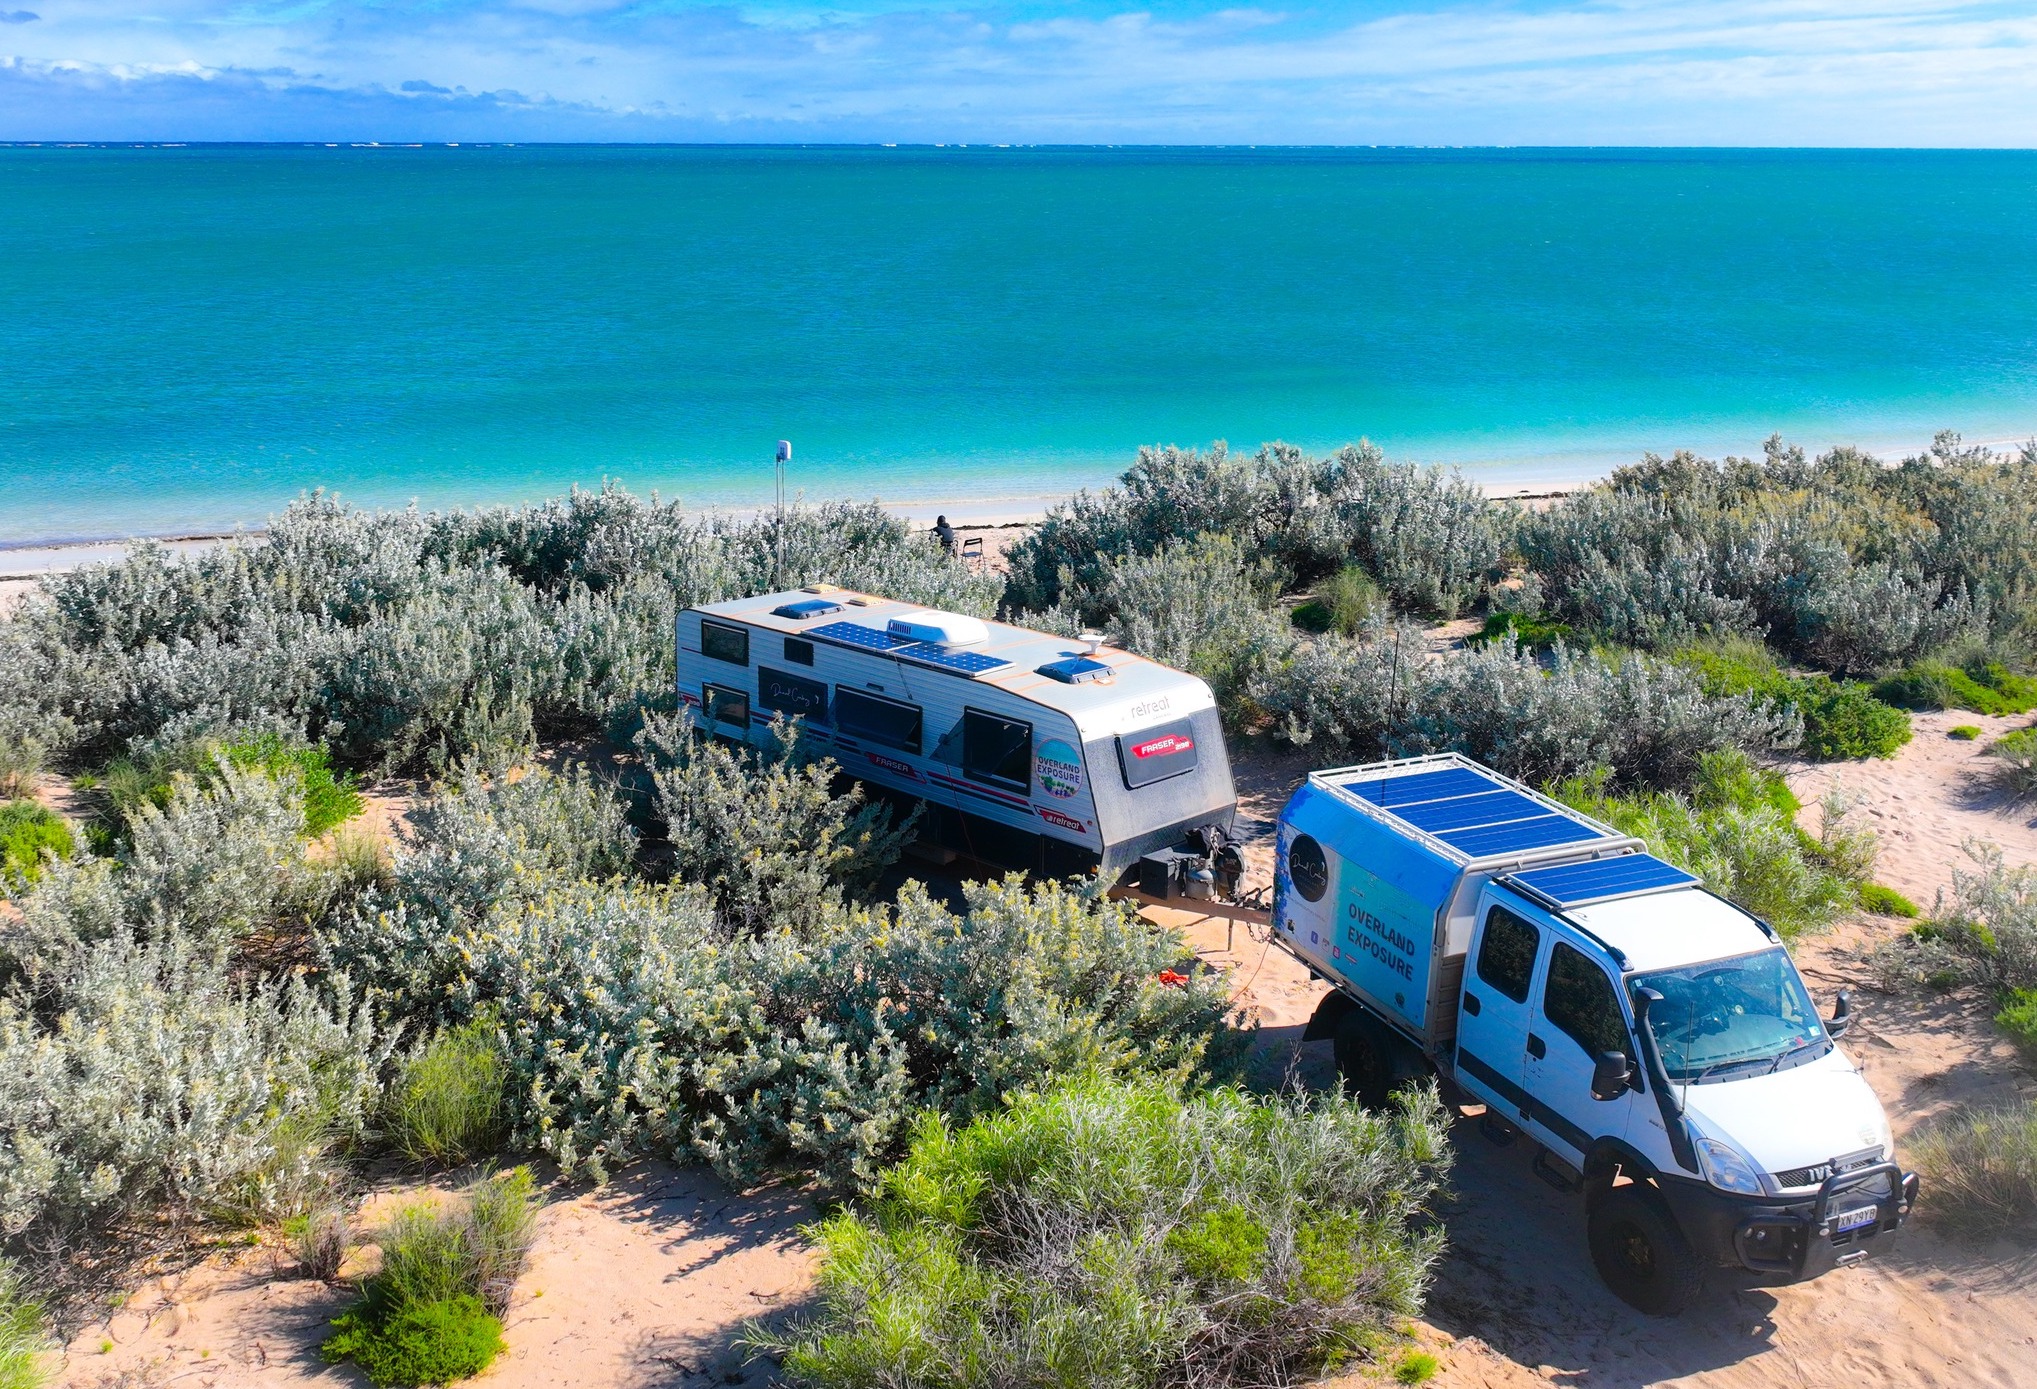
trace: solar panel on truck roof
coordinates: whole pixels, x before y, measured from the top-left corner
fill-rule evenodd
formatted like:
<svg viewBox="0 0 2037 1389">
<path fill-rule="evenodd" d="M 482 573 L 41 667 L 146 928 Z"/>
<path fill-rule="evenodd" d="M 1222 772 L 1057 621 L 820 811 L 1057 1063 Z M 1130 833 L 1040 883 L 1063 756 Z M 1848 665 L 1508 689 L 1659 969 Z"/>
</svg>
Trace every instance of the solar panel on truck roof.
<svg viewBox="0 0 2037 1389">
<path fill-rule="evenodd" d="M 1692 885 L 1699 881 L 1694 875 L 1645 853 L 1532 870 L 1514 875 L 1513 879 L 1566 908 L 1614 898 Z"/>
<path fill-rule="evenodd" d="M 1468 857 L 1520 852 L 1604 838 L 1603 833 L 1557 807 L 1509 787 L 1479 767 L 1456 766 L 1403 775 L 1340 781 L 1339 788 L 1375 805 L 1401 821 L 1427 833 Z"/>
</svg>

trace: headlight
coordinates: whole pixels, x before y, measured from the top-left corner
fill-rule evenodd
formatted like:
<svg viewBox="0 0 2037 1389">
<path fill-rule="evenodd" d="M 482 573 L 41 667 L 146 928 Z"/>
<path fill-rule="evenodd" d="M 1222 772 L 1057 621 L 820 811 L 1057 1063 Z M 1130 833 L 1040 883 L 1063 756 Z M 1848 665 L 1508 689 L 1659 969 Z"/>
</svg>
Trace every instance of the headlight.
<svg viewBox="0 0 2037 1389">
<path fill-rule="evenodd" d="M 1744 1156 L 1729 1145 L 1712 1139 L 1699 1137 L 1694 1140 L 1704 1177 L 1714 1188 L 1739 1194 L 1762 1195 L 1765 1191 L 1760 1175 Z"/>
</svg>

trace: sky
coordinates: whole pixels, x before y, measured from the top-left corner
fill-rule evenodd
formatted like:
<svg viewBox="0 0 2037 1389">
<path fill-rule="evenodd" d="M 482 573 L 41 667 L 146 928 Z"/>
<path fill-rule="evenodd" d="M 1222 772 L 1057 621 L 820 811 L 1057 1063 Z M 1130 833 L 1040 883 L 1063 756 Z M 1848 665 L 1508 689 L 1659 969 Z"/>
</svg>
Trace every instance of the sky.
<svg viewBox="0 0 2037 1389">
<path fill-rule="evenodd" d="M 671 0 L 0 0 L 0 140 L 543 140 L 1488 145 L 2037 146 L 2037 4 L 1949 0 L 1380 0 L 1244 7 L 1191 0 L 1021 0 L 1007 5 L 769 0 L 737 5 Z"/>
</svg>

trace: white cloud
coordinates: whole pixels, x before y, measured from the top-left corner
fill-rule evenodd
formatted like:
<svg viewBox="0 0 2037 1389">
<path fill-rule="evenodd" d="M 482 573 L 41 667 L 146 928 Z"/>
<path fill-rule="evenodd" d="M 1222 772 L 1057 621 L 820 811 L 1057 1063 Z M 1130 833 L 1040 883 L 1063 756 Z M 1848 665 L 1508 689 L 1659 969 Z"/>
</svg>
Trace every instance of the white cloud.
<svg viewBox="0 0 2037 1389">
<path fill-rule="evenodd" d="M 0 37 L 16 60 L 0 70 L 0 137 L 288 138 L 406 132 L 479 139 L 493 110 L 504 138 L 619 138 L 1009 139 L 1376 143 L 1669 143 L 2030 145 L 2037 142 L 2037 18 L 2027 6 L 1934 0 L 1721 0 L 1717 3 L 1611 0 L 1534 6 L 1490 2 L 1374 12 L 1348 21 L 1322 10 L 1050 4 L 1006 9 L 843 9 L 789 5 L 756 12 L 657 0 L 511 0 L 372 9 L 344 0 L 224 8 L 207 0 L 157 0 L 145 21 L 118 0 L 60 0 Z M 210 84 L 206 102 L 177 124 L 192 82 Z M 505 91 L 541 96 L 489 106 L 469 94 Z M 349 119 L 378 129 L 331 129 Z"/>
</svg>

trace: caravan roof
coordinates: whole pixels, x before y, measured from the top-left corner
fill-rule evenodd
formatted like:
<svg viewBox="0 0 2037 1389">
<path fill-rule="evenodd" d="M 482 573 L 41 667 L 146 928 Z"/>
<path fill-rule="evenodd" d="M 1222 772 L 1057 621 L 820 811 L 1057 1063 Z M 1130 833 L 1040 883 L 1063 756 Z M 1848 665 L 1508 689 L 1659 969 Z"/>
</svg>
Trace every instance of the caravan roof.
<svg viewBox="0 0 2037 1389">
<path fill-rule="evenodd" d="M 1085 737 L 1116 733 L 1128 723 L 1163 714 L 1179 717 L 1214 705 L 1208 687 L 1195 677 L 1126 651 L 1103 646 L 1092 652 L 1088 642 L 1002 623 L 931 610 L 923 606 L 823 585 L 698 606 L 696 612 L 810 640 L 887 655 L 922 668 L 988 686 L 1069 715 Z"/>
</svg>

